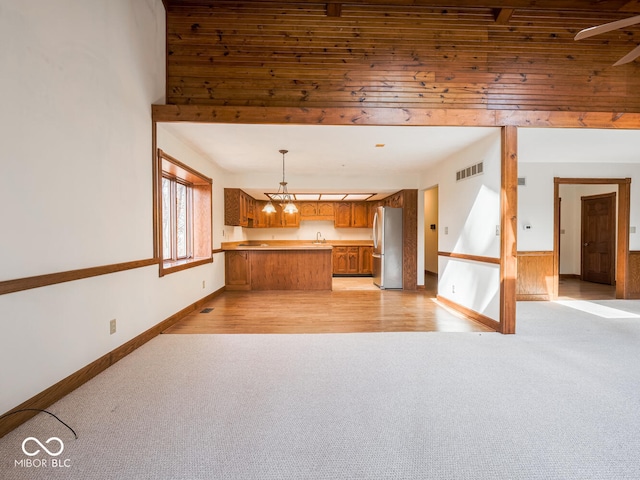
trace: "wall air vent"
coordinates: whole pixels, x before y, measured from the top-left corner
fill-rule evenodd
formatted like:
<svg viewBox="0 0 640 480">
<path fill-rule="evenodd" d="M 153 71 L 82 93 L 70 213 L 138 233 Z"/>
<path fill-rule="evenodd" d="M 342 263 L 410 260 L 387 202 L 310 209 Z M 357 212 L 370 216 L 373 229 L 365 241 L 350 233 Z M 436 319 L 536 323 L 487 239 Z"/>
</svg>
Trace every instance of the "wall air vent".
<svg viewBox="0 0 640 480">
<path fill-rule="evenodd" d="M 456 172 L 456 181 L 460 181 L 471 177 L 479 175 L 483 173 L 483 161 L 473 165 L 465 168 Z"/>
</svg>

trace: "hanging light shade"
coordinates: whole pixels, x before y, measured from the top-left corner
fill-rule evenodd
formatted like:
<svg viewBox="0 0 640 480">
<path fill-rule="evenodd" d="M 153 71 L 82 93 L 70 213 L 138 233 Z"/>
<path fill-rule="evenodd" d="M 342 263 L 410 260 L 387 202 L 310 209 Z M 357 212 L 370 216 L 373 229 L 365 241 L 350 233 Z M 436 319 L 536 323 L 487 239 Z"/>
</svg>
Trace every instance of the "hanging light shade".
<svg viewBox="0 0 640 480">
<path fill-rule="evenodd" d="M 266 213 L 275 213 L 276 211 L 275 207 L 274 206 L 271 201 L 270 199 L 267 204 L 264 207 L 262 211 Z"/>
<path fill-rule="evenodd" d="M 283 212 L 290 214 L 298 212 L 297 208 L 293 202 L 293 196 L 287 191 L 287 183 L 285 180 L 285 155 L 289 151 L 283 149 L 278 151 L 282 154 L 282 172 L 283 170 L 282 180 L 276 194 L 268 194 L 270 200 L 265 206 L 262 211 L 266 213 L 275 213 L 276 211 L 272 201 L 277 201 L 283 208 Z"/>
</svg>

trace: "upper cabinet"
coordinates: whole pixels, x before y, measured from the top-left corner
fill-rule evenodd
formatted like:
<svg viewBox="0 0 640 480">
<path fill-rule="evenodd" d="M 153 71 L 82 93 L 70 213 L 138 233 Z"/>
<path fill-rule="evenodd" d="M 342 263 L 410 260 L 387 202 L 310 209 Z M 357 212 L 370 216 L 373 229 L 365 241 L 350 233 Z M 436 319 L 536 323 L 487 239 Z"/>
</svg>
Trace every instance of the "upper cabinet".
<svg viewBox="0 0 640 480">
<path fill-rule="evenodd" d="M 334 220 L 334 202 L 318 201 L 312 201 L 308 202 L 296 202 L 300 213 L 301 220 Z"/>
<path fill-rule="evenodd" d="M 250 196 L 240 189 L 236 188 L 225 188 L 224 193 L 225 205 L 224 203 L 225 217 L 225 225 L 238 226 L 247 227 L 254 217 L 255 209 L 255 200 Z"/>
<path fill-rule="evenodd" d="M 399 192 L 379 201 L 341 202 L 315 201 L 295 202 L 299 213 L 291 214 L 284 213 L 281 206 L 274 203 L 275 213 L 268 214 L 261 211 L 268 202 L 260 200 L 256 200 L 239 188 L 224 188 L 224 199 L 225 225 L 255 228 L 281 228 L 300 227 L 300 220 L 333 221 L 336 228 L 371 228 L 373 224 L 373 218 L 377 206 L 384 205 L 399 207 L 403 207 L 403 193 Z"/>
<path fill-rule="evenodd" d="M 334 206 L 334 226 L 337 228 L 363 228 L 370 227 L 369 214 L 369 202 L 337 202 Z"/>
<path fill-rule="evenodd" d="M 266 213 L 262 211 L 267 202 L 263 201 L 255 200 L 254 210 L 255 209 L 253 221 L 250 226 L 254 228 L 276 228 L 299 227 L 300 223 L 300 213 L 289 214 L 282 211 L 282 207 L 274 202 L 276 213 Z"/>
</svg>

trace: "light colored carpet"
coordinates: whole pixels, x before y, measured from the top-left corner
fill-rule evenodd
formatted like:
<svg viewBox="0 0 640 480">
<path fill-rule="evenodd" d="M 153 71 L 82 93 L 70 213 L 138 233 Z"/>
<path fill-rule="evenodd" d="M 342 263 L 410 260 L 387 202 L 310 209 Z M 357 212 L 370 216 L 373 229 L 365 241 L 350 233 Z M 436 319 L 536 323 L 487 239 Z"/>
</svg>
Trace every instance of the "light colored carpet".
<svg viewBox="0 0 640 480">
<path fill-rule="evenodd" d="M 532 302 L 518 304 L 518 335 L 508 337 L 493 333 L 403 333 L 279 335 L 164 335 L 155 339 L 48 409 L 75 428 L 78 439 L 51 417 L 41 414 L 0 440 L 0 478 L 7 479 L 439 479 L 501 480 L 508 479 L 640 479 L 640 321 L 636 318 L 604 318 L 554 303 Z M 15 467 L 15 460 L 27 458 L 20 446 L 29 435 L 42 440 L 59 436 L 66 448 L 57 459 L 69 461 L 66 469 Z M 640 314 L 640 301 L 596 303 Z M 52 458 L 43 453 L 33 458 Z"/>
</svg>

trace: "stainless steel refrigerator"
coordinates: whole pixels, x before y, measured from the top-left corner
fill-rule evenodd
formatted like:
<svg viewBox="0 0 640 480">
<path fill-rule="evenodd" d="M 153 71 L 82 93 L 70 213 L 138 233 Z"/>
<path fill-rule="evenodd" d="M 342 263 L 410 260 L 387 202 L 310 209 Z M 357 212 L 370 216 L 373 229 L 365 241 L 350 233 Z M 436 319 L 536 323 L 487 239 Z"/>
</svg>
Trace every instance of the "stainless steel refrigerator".
<svg viewBox="0 0 640 480">
<path fill-rule="evenodd" d="M 401 289 L 403 285 L 402 259 L 403 249 L 403 217 L 401 208 L 383 207 L 378 207 L 374 215 L 373 230 L 373 283 L 381 289 Z"/>
</svg>

